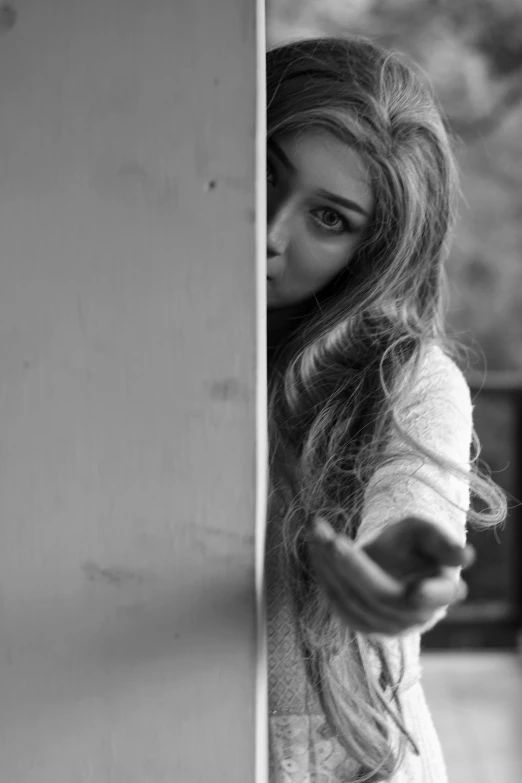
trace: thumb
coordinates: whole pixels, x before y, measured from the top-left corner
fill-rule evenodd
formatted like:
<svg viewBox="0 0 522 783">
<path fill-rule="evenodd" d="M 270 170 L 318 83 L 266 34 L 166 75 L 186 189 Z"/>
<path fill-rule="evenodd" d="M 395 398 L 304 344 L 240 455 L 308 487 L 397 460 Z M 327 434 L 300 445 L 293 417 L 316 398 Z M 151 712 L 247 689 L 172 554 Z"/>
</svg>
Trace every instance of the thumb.
<svg viewBox="0 0 522 783">
<path fill-rule="evenodd" d="M 437 526 L 431 523 L 425 526 L 418 537 L 416 543 L 419 550 L 426 556 L 437 561 L 440 565 L 456 567 L 466 565 L 468 560 L 468 554 L 466 548 L 453 541 L 445 532 L 440 530 Z"/>
</svg>

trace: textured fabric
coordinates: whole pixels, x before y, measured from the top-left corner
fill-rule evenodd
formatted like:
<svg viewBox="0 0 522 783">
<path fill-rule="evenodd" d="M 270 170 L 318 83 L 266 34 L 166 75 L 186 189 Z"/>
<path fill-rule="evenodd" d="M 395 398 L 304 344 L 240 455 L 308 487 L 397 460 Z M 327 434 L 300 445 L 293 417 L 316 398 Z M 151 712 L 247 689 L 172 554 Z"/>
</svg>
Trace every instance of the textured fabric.
<svg viewBox="0 0 522 783">
<path fill-rule="evenodd" d="M 330 731 L 317 698 L 308 682 L 294 626 L 290 597 L 283 563 L 279 525 L 269 523 L 267 529 L 266 569 L 269 679 L 270 783 L 351 783 L 356 768 Z M 417 515 L 438 525 L 460 544 L 466 541 L 466 519 L 469 506 L 469 482 L 418 457 L 413 457 L 401 443 L 392 439 L 388 447 L 390 455 L 400 451 L 388 464 L 378 469 L 367 487 L 364 510 L 357 540 L 358 546 L 367 543 L 385 526 L 408 515 Z M 466 469 L 469 465 L 472 424 L 472 408 L 468 386 L 456 365 L 437 348 L 432 348 L 427 354 L 418 379 L 405 404 L 401 423 L 407 433 L 429 449 L 456 462 Z M 406 667 L 400 692 L 405 722 L 420 750 L 419 757 L 409 750 L 400 769 L 389 783 L 445 783 L 447 779 L 442 753 L 422 688 L 420 657 L 420 635 L 444 616 L 446 609 L 441 609 L 425 626 L 413 629 L 399 639 L 386 637 L 385 642 L 392 667 L 399 658 L 402 643 Z M 449 569 L 457 582 L 460 569 Z"/>
</svg>

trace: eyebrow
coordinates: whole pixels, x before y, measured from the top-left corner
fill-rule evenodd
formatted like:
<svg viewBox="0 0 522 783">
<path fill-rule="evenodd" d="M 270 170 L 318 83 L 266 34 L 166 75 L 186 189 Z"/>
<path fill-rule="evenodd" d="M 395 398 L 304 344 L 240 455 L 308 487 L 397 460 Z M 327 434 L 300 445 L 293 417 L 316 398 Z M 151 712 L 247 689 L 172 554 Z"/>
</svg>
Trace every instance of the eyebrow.
<svg viewBox="0 0 522 783">
<path fill-rule="evenodd" d="M 325 190 L 319 189 L 317 192 L 319 196 L 321 196 L 351 211 L 354 211 L 368 218 L 368 213 L 356 202 Z"/>
<path fill-rule="evenodd" d="M 317 192 L 319 196 L 331 201 L 351 211 L 354 211 L 368 218 L 368 213 L 356 202 L 320 188 Z M 295 167 L 277 143 L 271 139 L 269 140 L 267 145 L 270 150 L 289 171 L 293 172 L 297 171 Z"/>
</svg>

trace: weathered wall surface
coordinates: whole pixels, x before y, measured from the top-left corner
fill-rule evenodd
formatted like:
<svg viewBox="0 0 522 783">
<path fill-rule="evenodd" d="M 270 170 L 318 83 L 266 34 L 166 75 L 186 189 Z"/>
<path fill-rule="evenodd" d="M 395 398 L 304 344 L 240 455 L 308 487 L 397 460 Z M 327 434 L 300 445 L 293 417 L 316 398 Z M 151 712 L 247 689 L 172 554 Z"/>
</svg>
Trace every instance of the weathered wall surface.
<svg viewBox="0 0 522 783">
<path fill-rule="evenodd" d="M 254 239 L 255 85 L 255 0 L 90 0 L 24 0 L 1 12 L 0 33 L 0 780 L 12 783 L 204 783 L 248 783 L 254 775 L 255 256 Z"/>
</svg>

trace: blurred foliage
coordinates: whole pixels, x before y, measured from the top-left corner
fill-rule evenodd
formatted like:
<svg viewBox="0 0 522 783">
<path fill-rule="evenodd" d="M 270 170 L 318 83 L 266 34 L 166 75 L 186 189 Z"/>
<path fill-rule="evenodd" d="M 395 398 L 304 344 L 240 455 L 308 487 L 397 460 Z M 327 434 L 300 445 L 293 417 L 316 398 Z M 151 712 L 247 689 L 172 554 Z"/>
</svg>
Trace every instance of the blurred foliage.
<svg viewBox="0 0 522 783">
<path fill-rule="evenodd" d="M 337 0 L 267 0 L 267 22 L 268 46 L 295 38 L 348 33 L 365 35 L 387 47 L 403 53 L 419 64 L 421 75 L 433 84 L 452 127 L 461 139 L 457 152 L 462 173 L 463 204 L 448 269 L 450 284 L 449 328 L 474 349 L 471 361 L 472 369 L 522 370 L 522 2 L 518 0 Z"/>
</svg>

